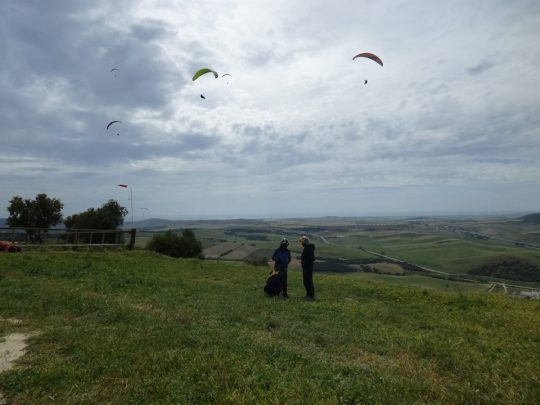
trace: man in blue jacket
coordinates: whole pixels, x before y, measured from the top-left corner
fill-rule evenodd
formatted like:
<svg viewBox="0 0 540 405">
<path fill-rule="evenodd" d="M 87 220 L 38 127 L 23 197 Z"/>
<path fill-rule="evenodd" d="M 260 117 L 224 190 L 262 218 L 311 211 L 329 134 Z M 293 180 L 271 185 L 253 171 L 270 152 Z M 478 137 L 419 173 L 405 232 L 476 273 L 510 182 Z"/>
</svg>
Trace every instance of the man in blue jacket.
<svg viewBox="0 0 540 405">
<path fill-rule="evenodd" d="M 302 269 L 304 286 L 306 290 L 306 294 L 305 298 L 309 300 L 314 300 L 313 270 L 315 258 L 315 253 L 314 255 L 315 248 L 314 244 L 310 243 L 308 236 L 302 236 L 299 241 L 303 247 L 301 258 Z"/>
<path fill-rule="evenodd" d="M 272 259 L 275 263 L 275 270 L 277 271 L 282 282 L 283 290 L 282 288 L 283 297 L 288 299 L 287 288 L 287 278 L 288 266 L 291 260 L 291 256 L 290 252 L 288 248 L 289 243 L 287 239 L 283 238 L 278 249 L 275 250 L 272 256 Z"/>
</svg>

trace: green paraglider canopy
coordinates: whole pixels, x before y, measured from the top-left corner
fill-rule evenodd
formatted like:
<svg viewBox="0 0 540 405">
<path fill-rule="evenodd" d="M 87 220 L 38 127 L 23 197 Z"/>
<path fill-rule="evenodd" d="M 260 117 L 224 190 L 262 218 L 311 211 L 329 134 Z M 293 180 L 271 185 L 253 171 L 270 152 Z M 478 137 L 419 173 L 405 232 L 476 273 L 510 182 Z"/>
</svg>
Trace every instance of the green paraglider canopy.
<svg viewBox="0 0 540 405">
<path fill-rule="evenodd" d="M 192 79 L 193 82 L 201 76 L 208 73 L 213 73 L 215 78 L 217 79 L 219 75 L 218 74 L 217 72 L 208 68 L 201 68 L 195 73 Z"/>
</svg>

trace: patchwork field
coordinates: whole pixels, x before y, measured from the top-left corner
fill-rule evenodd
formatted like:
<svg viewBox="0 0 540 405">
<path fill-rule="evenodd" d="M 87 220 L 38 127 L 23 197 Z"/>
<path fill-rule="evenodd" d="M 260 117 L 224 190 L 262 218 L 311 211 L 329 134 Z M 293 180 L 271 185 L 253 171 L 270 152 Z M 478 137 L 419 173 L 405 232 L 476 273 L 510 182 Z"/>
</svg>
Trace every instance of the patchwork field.
<svg viewBox="0 0 540 405">
<path fill-rule="evenodd" d="M 313 219 L 204 221 L 200 222 L 182 222 L 184 226 L 193 228 L 197 236 L 202 240 L 206 257 L 233 260 L 243 260 L 253 253 L 270 258 L 273 250 L 277 248 L 282 237 L 288 237 L 293 258 L 298 259 L 302 249 L 297 241 L 300 235 L 307 234 L 316 245 L 316 271 L 343 273 L 365 271 L 379 273 L 403 274 L 411 284 L 423 285 L 417 281 L 423 277 L 447 275 L 447 279 L 475 280 L 482 285 L 491 281 L 498 282 L 506 280 L 527 288 L 540 288 L 540 249 L 524 244 L 531 242 L 535 235 L 540 235 L 540 225 L 522 223 L 510 218 L 340 218 L 329 217 Z M 300 266 L 294 263 L 291 270 L 297 270 Z"/>
<path fill-rule="evenodd" d="M 247 245 L 242 243 L 228 242 L 223 242 L 216 245 L 204 249 L 203 252 L 204 257 L 210 259 L 238 260 L 243 260 L 259 249 L 255 246 Z"/>
</svg>

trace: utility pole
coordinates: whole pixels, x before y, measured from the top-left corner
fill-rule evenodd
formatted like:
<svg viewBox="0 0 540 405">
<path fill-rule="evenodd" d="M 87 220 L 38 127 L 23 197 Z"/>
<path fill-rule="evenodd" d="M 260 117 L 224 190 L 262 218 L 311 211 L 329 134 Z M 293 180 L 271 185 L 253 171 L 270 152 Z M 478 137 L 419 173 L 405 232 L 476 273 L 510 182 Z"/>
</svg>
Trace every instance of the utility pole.
<svg viewBox="0 0 540 405">
<path fill-rule="evenodd" d="M 130 200 L 131 218 L 131 224 L 133 228 L 133 221 L 134 223 L 133 217 L 134 213 L 133 212 L 133 198 L 132 187 L 129 186 L 125 184 L 118 184 L 119 187 L 125 188 L 129 188 L 130 192 Z"/>
</svg>

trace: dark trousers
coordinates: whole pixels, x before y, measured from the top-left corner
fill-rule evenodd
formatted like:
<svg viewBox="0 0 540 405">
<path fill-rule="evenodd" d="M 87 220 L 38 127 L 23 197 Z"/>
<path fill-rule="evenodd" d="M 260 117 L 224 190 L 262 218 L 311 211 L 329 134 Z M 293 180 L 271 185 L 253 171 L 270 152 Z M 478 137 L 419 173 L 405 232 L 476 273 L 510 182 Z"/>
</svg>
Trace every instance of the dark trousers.
<svg viewBox="0 0 540 405">
<path fill-rule="evenodd" d="M 283 269 L 278 272 L 278 273 L 281 280 L 283 290 L 283 295 L 286 296 L 287 294 L 287 287 L 288 271 Z"/>
<path fill-rule="evenodd" d="M 303 274 L 303 283 L 306 290 L 306 297 L 313 298 L 314 298 L 314 294 L 313 273 L 313 266 L 303 266 L 302 270 Z"/>
</svg>

